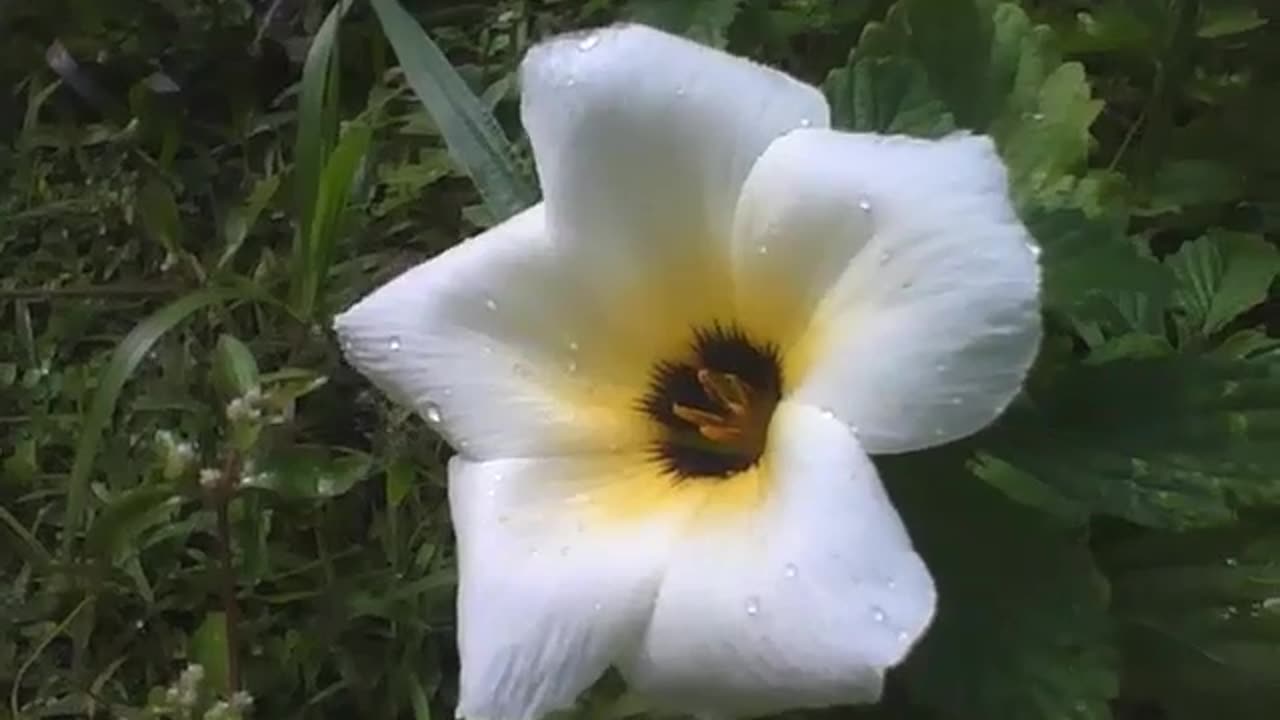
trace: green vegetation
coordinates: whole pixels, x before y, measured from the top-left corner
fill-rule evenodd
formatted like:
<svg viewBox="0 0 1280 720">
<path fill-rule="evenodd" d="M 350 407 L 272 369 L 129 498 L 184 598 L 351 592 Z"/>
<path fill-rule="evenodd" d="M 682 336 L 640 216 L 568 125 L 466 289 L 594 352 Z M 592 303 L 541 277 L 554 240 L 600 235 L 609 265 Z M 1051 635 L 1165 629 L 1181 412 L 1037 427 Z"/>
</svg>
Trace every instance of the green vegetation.
<svg viewBox="0 0 1280 720">
<path fill-rule="evenodd" d="M 897 0 L 449 0 L 55 0 L 0 4 L 0 322 L 0 718 L 451 718 L 458 669 L 453 638 L 454 553 L 444 496 L 443 442 L 342 364 L 328 319 L 381 281 L 536 200 L 537 192 L 519 122 L 513 70 L 529 44 L 552 33 L 634 17 L 775 65 L 826 89 L 840 127 L 935 136 L 963 127 L 993 134 L 1009 166 L 1020 211 L 1044 247 L 1047 340 L 1024 397 L 997 426 L 958 445 L 880 462 L 895 500 L 940 585 L 941 613 L 924 644 L 891 678 L 882 705 L 826 714 L 890 720 L 1272 719 L 1280 702 L 1280 349 L 1280 10 L 1265 0 Z M 614 719 L 642 713 L 610 677 L 582 704 L 581 717 Z"/>
</svg>

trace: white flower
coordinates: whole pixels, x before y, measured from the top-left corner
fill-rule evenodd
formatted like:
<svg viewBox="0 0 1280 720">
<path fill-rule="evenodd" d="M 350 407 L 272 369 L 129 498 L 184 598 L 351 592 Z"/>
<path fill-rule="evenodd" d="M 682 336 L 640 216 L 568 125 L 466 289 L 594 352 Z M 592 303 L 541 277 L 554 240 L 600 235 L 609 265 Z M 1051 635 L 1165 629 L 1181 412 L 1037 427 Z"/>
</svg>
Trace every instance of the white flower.
<svg viewBox="0 0 1280 720">
<path fill-rule="evenodd" d="M 935 607 L 934 583 L 883 489 L 868 454 L 912 451 L 967 436 L 991 422 L 1016 394 L 1037 350 L 1039 269 L 1031 241 L 1008 201 L 1005 171 L 988 139 L 962 134 L 934 141 L 832 132 L 821 93 L 777 72 L 644 27 L 620 26 L 537 45 L 522 64 L 523 120 L 530 135 L 546 202 L 396 278 L 336 321 L 350 360 L 384 390 L 415 408 L 461 451 L 449 465 L 450 500 L 460 556 L 459 641 L 462 663 L 459 715 L 494 720 L 536 718 L 569 704 L 610 665 L 618 667 L 634 690 L 671 708 L 706 715 L 757 715 L 786 708 L 877 700 L 885 671 L 902 660 L 930 623 Z"/>
</svg>

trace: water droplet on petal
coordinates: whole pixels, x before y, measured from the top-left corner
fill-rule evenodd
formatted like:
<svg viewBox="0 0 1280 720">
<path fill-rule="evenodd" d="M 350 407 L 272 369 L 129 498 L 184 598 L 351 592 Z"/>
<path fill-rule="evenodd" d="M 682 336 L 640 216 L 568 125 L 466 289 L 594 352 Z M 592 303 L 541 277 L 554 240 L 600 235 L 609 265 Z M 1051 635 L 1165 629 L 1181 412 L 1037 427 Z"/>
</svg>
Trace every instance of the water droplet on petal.
<svg viewBox="0 0 1280 720">
<path fill-rule="evenodd" d="M 746 599 L 745 610 L 749 616 L 754 616 L 758 614 L 759 610 L 759 598 L 752 596 Z"/>
<path fill-rule="evenodd" d="M 678 86 L 676 89 L 676 95 L 682 97 L 686 95 L 687 93 L 686 89 L 682 86 Z"/>
<path fill-rule="evenodd" d="M 1042 249 L 1039 245 L 1032 243 L 1028 243 L 1027 247 L 1032 256 L 1036 258 L 1040 257 L 1042 253 Z"/>
<path fill-rule="evenodd" d="M 796 565 L 789 562 L 784 568 L 784 575 L 788 578 L 795 578 L 798 573 L 798 569 Z"/>
<path fill-rule="evenodd" d="M 486 308 L 492 311 L 496 311 L 498 307 L 496 300 L 492 298 L 486 298 L 485 303 Z"/>
<path fill-rule="evenodd" d="M 822 417 L 828 419 L 834 419 L 836 416 L 833 410 L 824 406 L 820 411 Z"/>
<path fill-rule="evenodd" d="M 963 404 L 963 398 L 959 396 L 954 396 L 949 399 L 949 402 L 953 405 L 959 406 Z"/>
<path fill-rule="evenodd" d="M 454 394 L 452 388 L 442 388 L 442 395 L 446 397 L 450 397 Z"/>
<path fill-rule="evenodd" d="M 757 253 L 760 255 L 768 255 L 768 246 L 764 244 L 760 244 L 757 248 Z"/>
<path fill-rule="evenodd" d="M 579 343 L 575 341 L 570 341 L 568 344 L 569 350 L 572 352 L 577 352 L 580 348 Z"/>
<path fill-rule="evenodd" d="M 887 581 L 886 586 L 889 590 L 893 590 L 897 588 L 897 583 L 895 579 L 891 579 Z"/>
<path fill-rule="evenodd" d="M 935 365 L 935 370 L 940 373 L 948 371 L 948 366 L 944 363 L 939 363 Z"/>
<path fill-rule="evenodd" d="M 900 644 L 906 644 L 910 639 L 910 635 L 904 630 L 897 632 L 896 638 Z"/>
<path fill-rule="evenodd" d="M 567 365 L 567 369 L 568 373 L 573 374 L 577 372 L 578 368 L 578 363 L 575 361 L 570 361 Z"/>
<path fill-rule="evenodd" d="M 496 495 L 496 489 L 492 487 L 491 487 L 486 491 L 486 495 L 491 498 L 495 497 Z"/>
<path fill-rule="evenodd" d="M 864 213 L 870 213 L 872 209 L 872 205 L 869 199 L 864 197 L 859 200 L 858 204 L 858 208 Z"/>
<path fill-rule="evenodd" d="M 812 120 L 808 118 L 802 118 L 799 122 L 799 126 L 805 128 L 809 128 L 812 124 Z"/>
<path fill-rule="evenodd" d="M 438 405 L 428 402 L 423 409 L 423 414 L 426 420 L 432 424 L 437 424 L 441 422 L 442 418 L 442 414 Z"/>
<path fill-rule="evenodd" d="M 595 602 L 592 607 L 593 610 L 597 612 L 601 611 L 603 608 L 603 604 L 600 602 Z"/>
<path fill-rule="evenodd" d="M 600 38 L 598 34 L 591 34 L 581 40 L 578 45 L 578 50 L 585 52 L 589 51 L 596 47 L 600 43 Z"/>
<path fill-rule="evenodd" d="M 401 339 L 397 336 L 392 336 L 388 342 L 388 346 L 390 350 L 394 352 L 400 350 L 402 346 Z"/>
<path fill-rule="evenodd" d="M 872 616 L 873 620 L 877 623 L 883 623 L 886 619 L 886 615 L 883 609 L 877 606 L 873 606 L 872 611 Z"/>
</svg>

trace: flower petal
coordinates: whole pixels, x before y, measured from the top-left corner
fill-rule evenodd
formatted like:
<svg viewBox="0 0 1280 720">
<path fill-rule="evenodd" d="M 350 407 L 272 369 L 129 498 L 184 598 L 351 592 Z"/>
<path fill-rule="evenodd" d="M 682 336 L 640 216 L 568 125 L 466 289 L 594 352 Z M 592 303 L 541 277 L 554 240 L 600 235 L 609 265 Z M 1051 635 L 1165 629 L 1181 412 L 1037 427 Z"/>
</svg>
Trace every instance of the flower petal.
<svg viewBox="0 0 1280 720">
<path fill-rule="evenodd" d="M 663 581 L 651 623 L 639 652 L 621 664 L 633 688 L 658 703 L 702 715 L 760 715 L 785 709 L 877 700 L 885 670 L 901 661 L 932 620 L 936 596 L 933 583 L 879 481 L 875 469 L 849 429 L 825 412 L 784 400 L 775 413 L 764 469 L 771 479 L 771 495 L 761 510 L 736 522 L 695 523 L 679 543 Z"/>
<path fill-rule="evenodd" d="M 727 307 L 729 292 L 726 257 L 734 207 L 742 182 L 757 158 L 774 138 L 799 126 L 827 126 L 829 111 L 822 93 L 777 71 L 645 26 L 622 25 L 554 39 L 532 49 L 521 67 L 522 117 L 531 141 L 544 194 L 551 237 L 602 270 L 587 281 L 646 299 L 628 323 L 669 323 L 673 317 L 704 324 Z M 643 327 L 632 332 L 653 334 Z"/>
<path fill-rule="evenodd" d="M 1038 251 L 1009 201 L 1004 168 L 988 138 L 959 134 L 936 141 L 815 130 L 796 132 L 774 143 L 751 172 L 738 206 L 734 242 L 734 263 L 739 313 L 769 327 L 787 348 L 787 371 L 797 400 L 830 409 L 855 428 L 869 453 L 904 452 L 944 443 L 978 431 L 1000 414 L 1019 389 L 1036 354 L 1040 338 Z"/>
<path fill-rule="evenodd" d="M 643 446 L 649 432 L 633 405 L 644 389 L 645 367 L 612 338 L 609 302 L 582 302 L 571 273 L 583 270 L 545 240 L 543 207 L 538 206 L 398 276 L 337 318 L 335 324 L 349 362 L 394 398 L 417 410 L 461 451 L 473 457 L 542 456 Z"/>
<path fill-rule="evenodd" d="M 458 640 L 462 664 L 458 717 L 512 720 L 534 718 L 568 706 L 627 648 L 632 647 L 644 629 L 670 548 L 688 513 L 676 508 L 623 522 L 603 522 L 592 505 L 601 492 L 609 494 L 617 476 L 634 476 L 637 467 L 614 461 L 613 473 L 598 459 L 563 459 L 468 461 L 455 457 L 449 466 L 451 510 L 458 541 L 460 579 Z"/>
</svg>

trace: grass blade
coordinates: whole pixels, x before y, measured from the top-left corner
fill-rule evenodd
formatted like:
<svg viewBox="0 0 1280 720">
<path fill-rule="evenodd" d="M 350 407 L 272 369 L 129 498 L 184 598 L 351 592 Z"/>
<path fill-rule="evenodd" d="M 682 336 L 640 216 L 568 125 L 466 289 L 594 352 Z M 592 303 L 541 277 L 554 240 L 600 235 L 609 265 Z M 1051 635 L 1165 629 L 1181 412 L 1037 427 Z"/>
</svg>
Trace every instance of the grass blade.
<svg viewBox="0 0 1280 720">
<path fill-rule="evenodd" d="M 192 314 L 208 306 L 223 302 L 239 294 L 235 291 L 223 288 L 210 288 L 193 292 L 173 302 L 142 321 L 120 342 L 100 380 L 90 405 L 82 421 L 73 464 L 68 482 L 66 515 L 64 524 L 63 555 L 69 558 L 77 531 L 84 520 L 90 476 L 104 430 L 113 416 L 123 386 L 149 351 L 162 336 Z"/>
<path fill-rule="evenodd" d="M 467 85 L 436 44 L 397 0 L 370 0 L 385 33 L 398 59 L 408 82 L 436 122 L 453 157 L 472 179 L 492 214 L 500 220 L 510 216 L 536 202 L 539 194 L 516 165 L 509 141 L 488 109 Z"/>
</svg>

